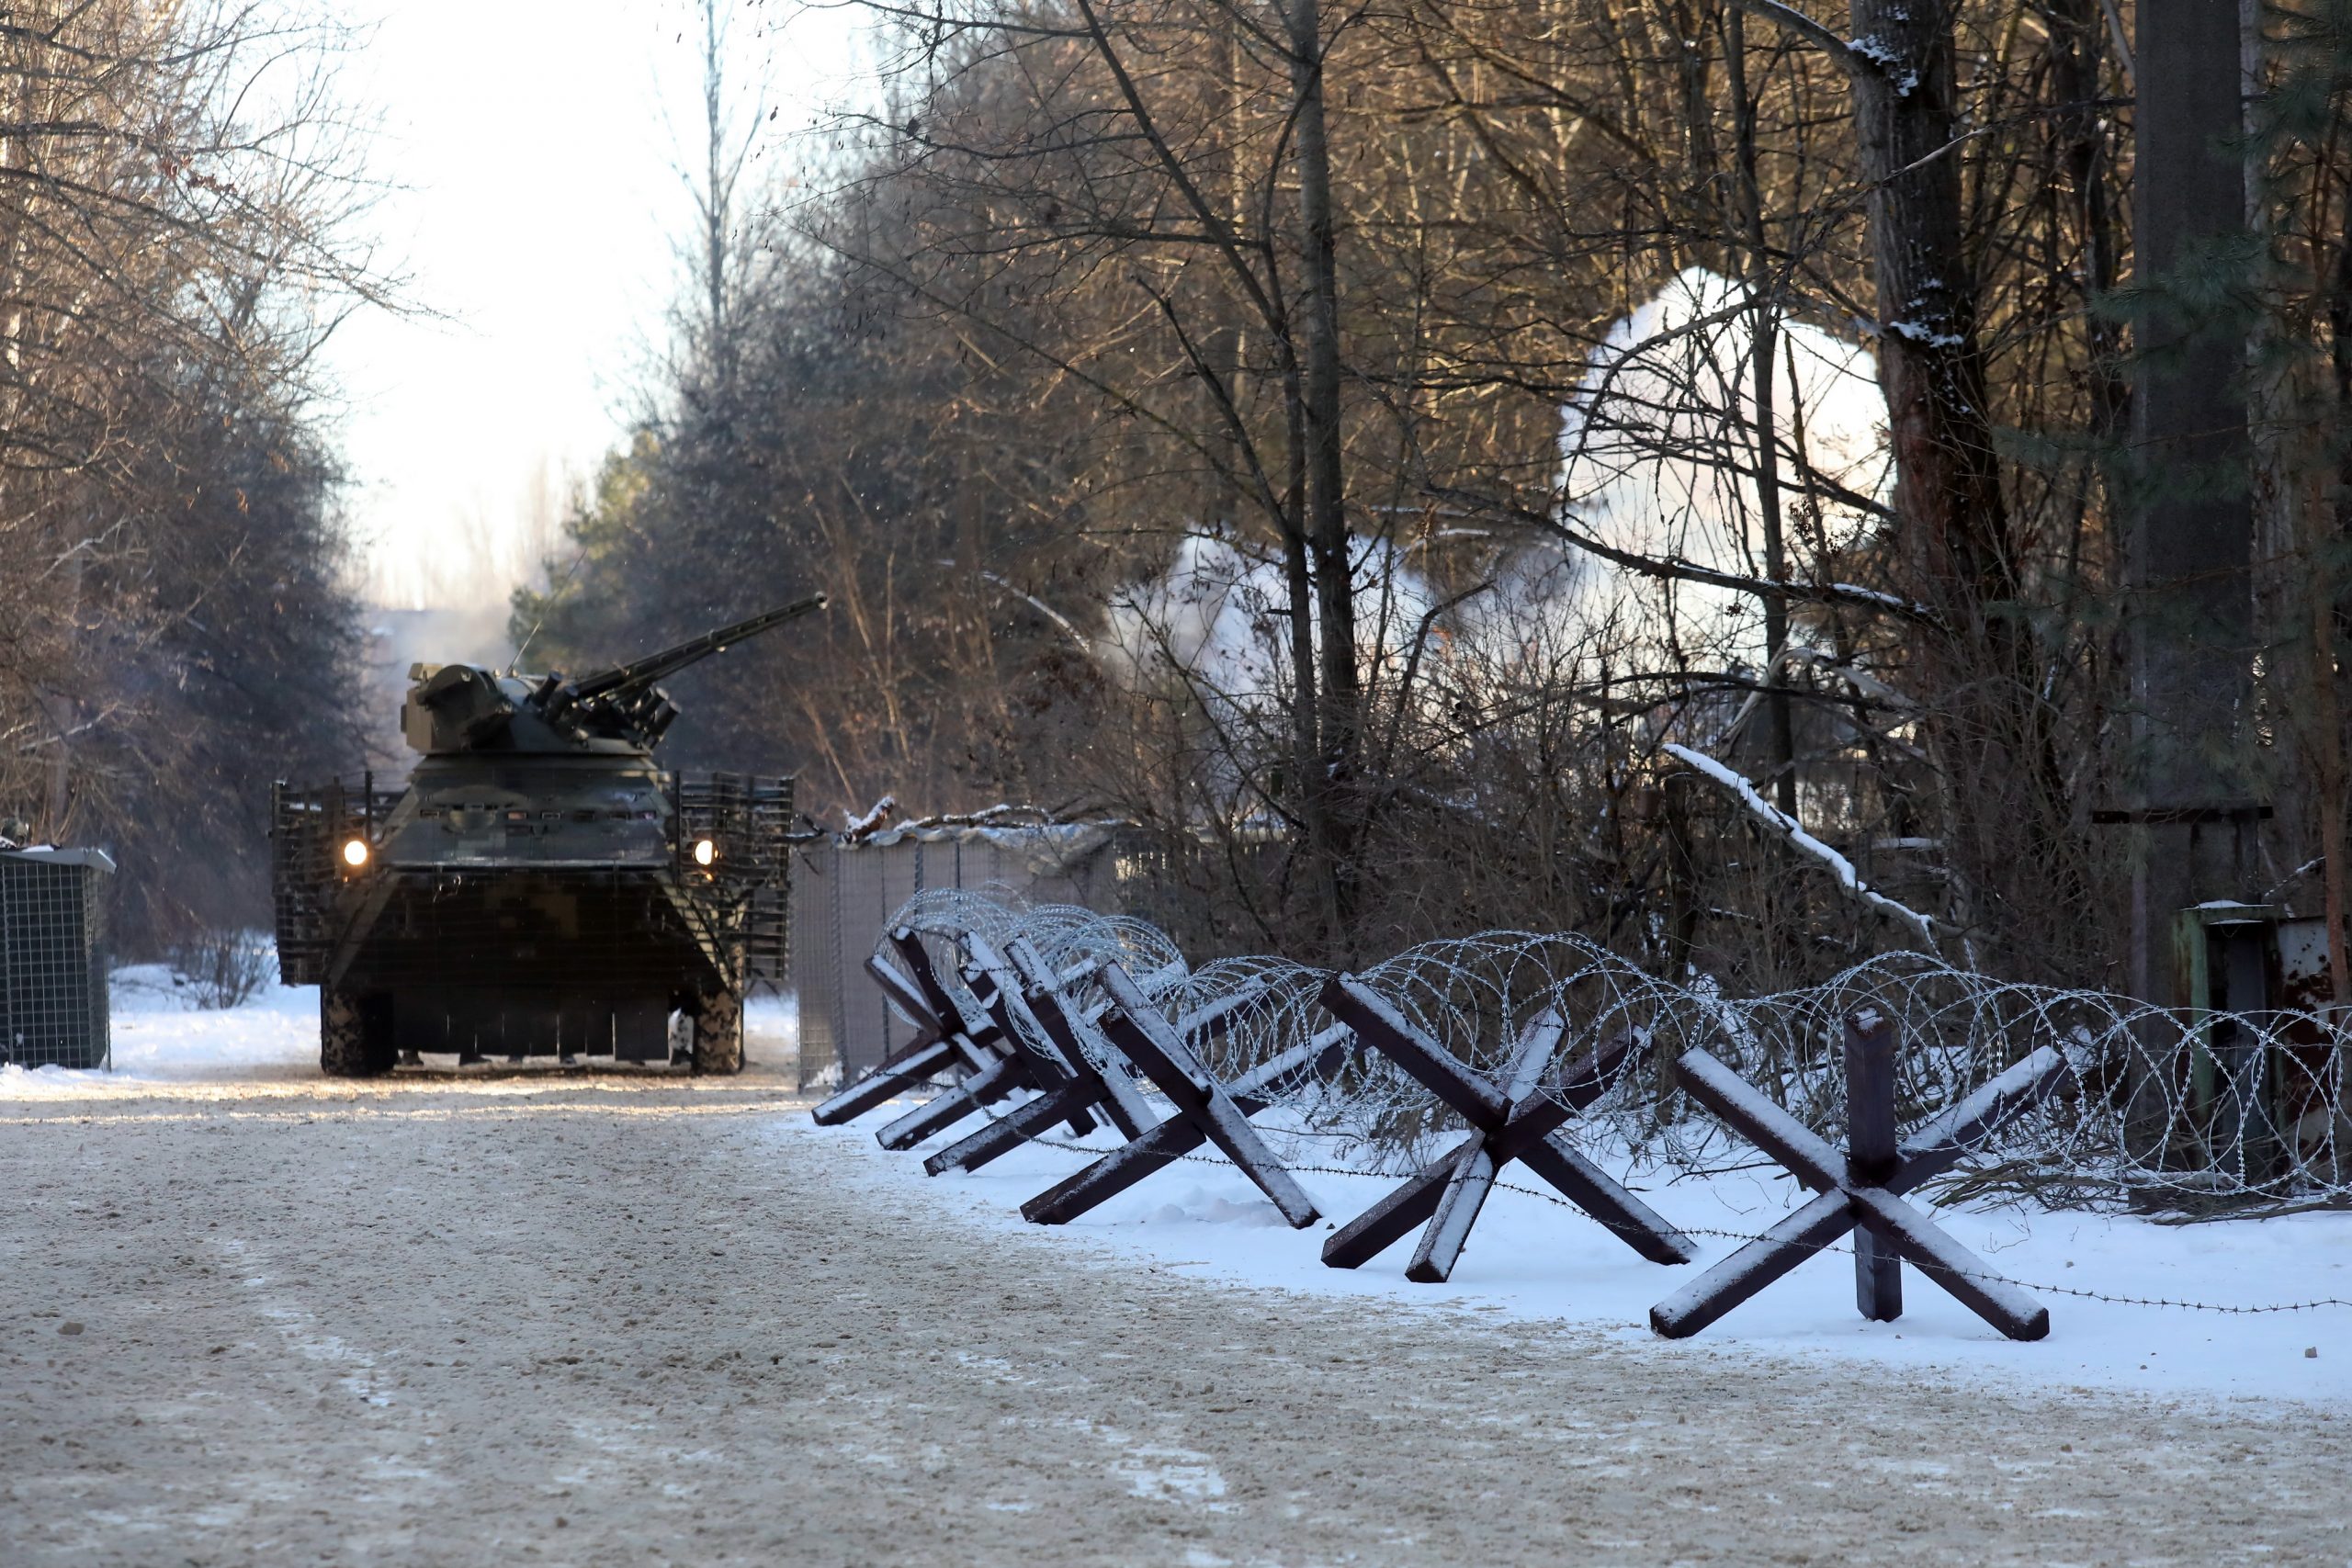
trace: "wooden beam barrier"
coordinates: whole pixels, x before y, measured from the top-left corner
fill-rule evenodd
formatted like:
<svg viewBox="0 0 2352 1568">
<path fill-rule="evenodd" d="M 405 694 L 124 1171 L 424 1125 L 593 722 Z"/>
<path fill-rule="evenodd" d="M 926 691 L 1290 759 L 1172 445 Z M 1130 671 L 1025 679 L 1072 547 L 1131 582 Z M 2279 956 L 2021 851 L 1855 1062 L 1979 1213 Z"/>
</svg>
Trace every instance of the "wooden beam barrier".
<svg viewBox="0 0 2352 1568">
<path fill-rule="evenodd" d="M 1094 1025 L 1107 1003 L 1086 1009 L 1073 998 L 1069 978 L 1056 976 L 1041 953 L 1024 937 L 1009 942 L 1005 957 L 1012 966 L 1012 995 L 1033 1000 L 1032 1013 L 1070 1075 L 1070 1087 L 1087 1093 L 1089 1105 L 1099 1105 L 1106 1118 L 1127 1138 L 1139 1136 L 1159 1120 L 1124 1059 L 1102 1037 Z M 1088 963 L 1084 971 L 1090 978 L 1101 971 L 1100 963 Z M 1002 983 L 1001 966 L 995 973 Z"/>
<path fill-rule="evenodd" d="M 884 1125 L 876 1135 L 882 1147 L 898 1151 L 910 1147 L 1021 1089 L 1035 1087 L 1005 1032 L 979 998 L 960 996 L 940 977 L 918 935 L 910 928 L 900 927 L 887 938 L 904 970 L 970 1070 L 959 1084 Z"/>
<path fill-rule="evenodd" d="M 1211 1140 L 1203 1122 L 1180 1114 L 1167 1118 L 1139 1138 L 1134 1139 L 1022 1205 L 1022 1214 L 1034 1224 L 1058 1224 L 1069 1223 L 1157 1172 L 1190 1156 Z M 1245 1117 L 1252 1117 L 1293 1089 L 1337 1073 L 1354 1050 L 1354 1033 L 1344 1025 L 1336 1024 L 1240 1076 L 1227 1088 L 1234 1107 Z M 1175 1027 L 1196 1053 L 1227 1026 L 1234 1015 L 1264 994 L 1255 989 L 1221 999 L 1180 1020 Z"/>
<path fill-rule="evenodd" d="M 997 1036 L 1012 1059 L 1024 1089 L 1037 1096 L 1051 1096 L 1069 1086 L 1073 1073 L 1057 1043 L 1046 1036 L 1022 992 L 1022 983 L 983 938 L 974 931 L 963 938 L 967 958 L 958 971 L 967 991 L 977 998 L 997 1031 Z M 1094 1130 L 1095 1120 L 1083 1107 L 1073 1107 L 1064 1118 L 1072 1135 L 1082 1137 Z"/>
<path fill-rule="evenodd" d="M 1527 1023 L 1515 1043 L 1505 1086 L 1499 1090 L 1479 1077 L 1354 976 L 1339 976 L 1327 982 L 1321 1001 L 1327 1010 L 1471 1123 L 1470 1135 L 1326 1240 L 1322 1259 L 1329 1267 L 1353 1269 L 1368 1261 L 1417 1228 L 1426 1227 L 1406 1271 L 1409 1280 L 1432 1284 L 1449 1279 L 1500 1169 L 1517 1160 L 1644 1257 L 1665 1265 L 1689 1262 L 1697 1255 L 1696 1245 L 1558 1136 L 1557 1128 L 1599 1100 L 1640 1036 L 1623 1032 L 1567 1065 L 1551 1091 L 1544 1090 L 1546 1073 L 1566 1027 L 1558 1012 L 1548 1010 Z"/>
<path fill-rule="evenodd" d="M 1294 1228 L 1303 1228 L 1320 1217 L 1319 1210 L 1259 1135 L 1227 1088 L 1205 1069 L 1182 1032 L 1169 1021 L 1120 964 L 1104 966 L 1098 976 L 1111 1005 L 1102 1017 L 1102 1030 L 1117 1050 L 1170 1100 L 1172 1120 L 1187 1122 L 1216 1145 L 1261 1190 Z"/>
<path fill-rule="evenodd" d="M 1053 1056 L 1035 1069 L 1041 1078 L 1058 1075 L 1054 1086 L 975 1133 L 931 1156 L 924 1163 L 927 1175 L 978 1169 L 1058 1122 L 1078 1120 L 1099 1109 L 1129 1139 L 1140 1137 L 1158 1121 L 1123 1061 L 1095 1030 L 1093 1015 L 1074 1001 L 1035 947 L 1018 938 L 999 956 L 976 939 L 971 949 L 976 964 L 990 982 L 1009 1028 L 1024 1024 L 1051 1047 Z"/>
<path fill-rule="evenodd" d="M 1902 1196 L 1957 1165 L 1986 1136 L 2052 1092 L 2073 1070 L 2069 1058 L 2054 1046 L 2041 1047 L 1898 1144 L 1895 1137 L 1894 1027 L 1877 1010 L 1866 1008 L 1845 1021 L 1845 1049 L 1849 1139 L 1841 1154 L 1701 1048 L 1685 1052 L 1679 1060 L 1679 1086 L 1818 1195 L 1651 1310 L 1652 1327 L 1663 1337 L 1695 1335 L 1848 1233 L 1854 1233 L 1858 1306 L 1871 1319 L 1891 1322 L 1901 1314 L 1900 1264 L 1905 1260 L 2013 1340 L 2039 1340 L 2049 1333 L 2048 1309 L 2006 1282 Z"/>
<path fill-rule="evenodd" d="M 915 984 L 878 953 L 868 956 L 864 966 L 893 1007 L 917 1029 L 917 1036 L 873 1068 L 819 1104 L 811 1113 L 816 1124 L 828 1126 L 847 1122 L 917 1087 L 947 1077 L 951 1088 L 973 1070 L 948 1037 L 949 1032 Z"/>
<path fill-rule="evenodd" d="M 886 1124 L 876 1136 L 886 1148 L 906 1149 L 1016 1093 L 1048 1093 L 1065 1081 L 1058 1059 L 1043 1056 L 1012 1023 L 1009 1003 L 992 975 L 1006 965 L 973 933 L 961 940 L 968 951 L 976 942 L 990 964 L 965 964 L 960 992 L 942 978 L 916 931 L 901 926 L 885 938 L 891 957 L 877 953 L 867 960 L 867 971 L 897 1008 L 917 1025 L 918 1038 L 877 1067 L 816 1108 L 820 1124 L 842 1123 L 917 1088 L 950 1079 L 945 1090 Z M 1102 961 L 1081 959 L 1053 976 L 1052 986 L 1065 995 L 1094 974 Z M 1188 973 L 1181 961 L 1153 973 L 1139 984 L 1153 994 L 1181 982 Z M 1067 1119 L 1080 1135 L 1092 1130 L 1091 1119 L 1082 1110 Z M 1033 960 L 1041 976 L 1048 967 L 1032 948 Z"/>
</svg>

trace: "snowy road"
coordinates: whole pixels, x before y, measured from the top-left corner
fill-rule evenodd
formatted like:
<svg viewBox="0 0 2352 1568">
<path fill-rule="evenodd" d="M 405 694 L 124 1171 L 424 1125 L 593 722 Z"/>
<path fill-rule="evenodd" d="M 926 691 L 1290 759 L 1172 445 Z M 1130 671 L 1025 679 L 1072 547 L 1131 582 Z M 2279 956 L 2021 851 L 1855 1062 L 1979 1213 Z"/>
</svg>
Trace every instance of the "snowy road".
<svg viewBox="0 0 2352 1568">
<path fill-rule="evenodd" d="M 0 1562 L 11 1564 L 547 1563 L 1623 1563 L 1808 1562 L 2346 1563 L 2352 1419 L 2316 1410 L 2156 1404 L 2120 1394 L 1964 1393 L 1902 1371 L 1617 1341 L 1589 1331 L 1337 1297 L 1285 1298 L 1148 1270 L 1072 1237 L 957 1222 L 922 1188 L 878 1180 L 758 1073 L 721 1088 L 596 1077 L 331 1087 L 292 1073 L 0 1103 L 0 1264 L 13 1331 L 0 1348 Z"/>
</svg>

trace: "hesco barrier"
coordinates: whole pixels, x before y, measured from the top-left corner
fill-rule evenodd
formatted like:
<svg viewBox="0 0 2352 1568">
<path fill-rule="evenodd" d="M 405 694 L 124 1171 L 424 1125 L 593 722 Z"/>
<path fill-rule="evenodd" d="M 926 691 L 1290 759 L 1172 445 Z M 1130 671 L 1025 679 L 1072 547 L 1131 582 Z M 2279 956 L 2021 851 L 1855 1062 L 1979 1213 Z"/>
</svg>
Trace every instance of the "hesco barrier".
<svg viewBox="0 0 2352 1568">
<path fill-rule="evenodd" d="M 1114 844 L 1125 825 L 1107 822 L 1000 825 L 981 822 L 916 823 L 866 836 L 828 835 L 796 845 L 791 882 L 791 977 L 797 995 L 802 1085 L 853 1079 L 911 1039 L 913 1028 L 889 1010 L 862 966 L 886 934 L 895 912 L 917 893 L 967 889 L 1022 903 L 1117 906 Z"/>
<path fill-rule="evenodd" d="M 114 872 L 113 862 L 99 850 L 38 850 L 0 852 L 0 1062 L 28 1066 L 103 1067 L 110 1062 L 107 977 L 104 951 L 104 886 L 100 878 Z"/>
</svg>

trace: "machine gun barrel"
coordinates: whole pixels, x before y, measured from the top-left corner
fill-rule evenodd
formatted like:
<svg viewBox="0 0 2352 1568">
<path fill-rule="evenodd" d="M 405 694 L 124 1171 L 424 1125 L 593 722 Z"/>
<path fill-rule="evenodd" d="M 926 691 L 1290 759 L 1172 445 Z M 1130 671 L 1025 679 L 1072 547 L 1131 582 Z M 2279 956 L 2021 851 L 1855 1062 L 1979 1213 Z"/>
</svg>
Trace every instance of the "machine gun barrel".
<svg viewBox="0 0 2352 1568">
<path fill-rule="evenodd" d="M 575 704 L 647 689 L 672 674 L 725 649 L 734 643 L 827 606 L 827 595 L 819 593 L 707 633 L 647 657 L 571 682 L 569 696 Z"/>
</svg>

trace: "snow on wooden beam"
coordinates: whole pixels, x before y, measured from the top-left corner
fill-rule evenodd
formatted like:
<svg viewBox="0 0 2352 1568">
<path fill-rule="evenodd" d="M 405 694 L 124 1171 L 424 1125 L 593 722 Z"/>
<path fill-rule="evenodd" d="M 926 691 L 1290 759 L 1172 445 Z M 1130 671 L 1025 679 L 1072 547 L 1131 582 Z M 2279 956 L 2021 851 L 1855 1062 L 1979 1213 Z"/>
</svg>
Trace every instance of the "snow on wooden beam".
<svg viewBox="0 0 2352 1568">
<path fill-rule="evenodd" d="M 970 1075 L 952 1089 L 884 1126 L 876 1135 L 882 1147 L 896 1150 L 910 1147 L 1020 1089 L 1038 1087 L 1007 1036 L 1008 1031 L 989 1014 L 980 998 L 961 997 L 939 976 L 927 951 L 914 931 L 901 926 L 887 938 L 906 977 L 913 983 L 931 1016 L 945 1029 L 947 1040 L 970 1068 Z"/>
<path fill-rule="evenodd" d="M 1181 1115 L 1172 1117 L 1022 1205 L 1023 1218 L 1040 1224 L 1068 1224 L 1155 1173 L 1194 1153 L 1210 1140 L 1204 1123 Z M 1343 1025 L 1333 1025 L 1236 1078 L 1227 1088 L 1234 1106 L 1246 1117 L 1253 1116 L 1293 1090 L 1337 1074 L 1355 1050 L 1354 1033 Z M 1188 1040 L 1200 1040 L 1198 1014 L 1179 1021 Z"/>
<path fill-rule="evenodd" d="M 915 1038 L 814 1109 L 812 1118 L 820 1126 L 849 1122 L 871 1110 L 920 1086 L 934 1085 L 944 1077 L 952 1086 L 976 1070 L 956 1045 L 951 1032 L 922 987 L 879 953 L 868 955 L 864 967 L 897 1011 L 918 1030 Z"/>
<path fill-rule="evenodd" d="M 1040 1050 L 1034 1075 L 1053 1084 L 1042 1095 L 925 1160 L 926 1174 L 977 1170 L 1060 1121 L 1076 1121 L 1099 1109 L 1130 1139 L 1140 1137 L 1158 1121 L 1115 1051 L 1101 1039 L 1084 1008 L 1075 1002 L 1044 960 L 1026 941 L 1016 938 L 1000 956 L 975 937 L 970 947 L 976 964 L 988 977 L 1015 1034 L 1031 1032 L 1053 1052 L 1048 1061 Z"/>
</svg>

